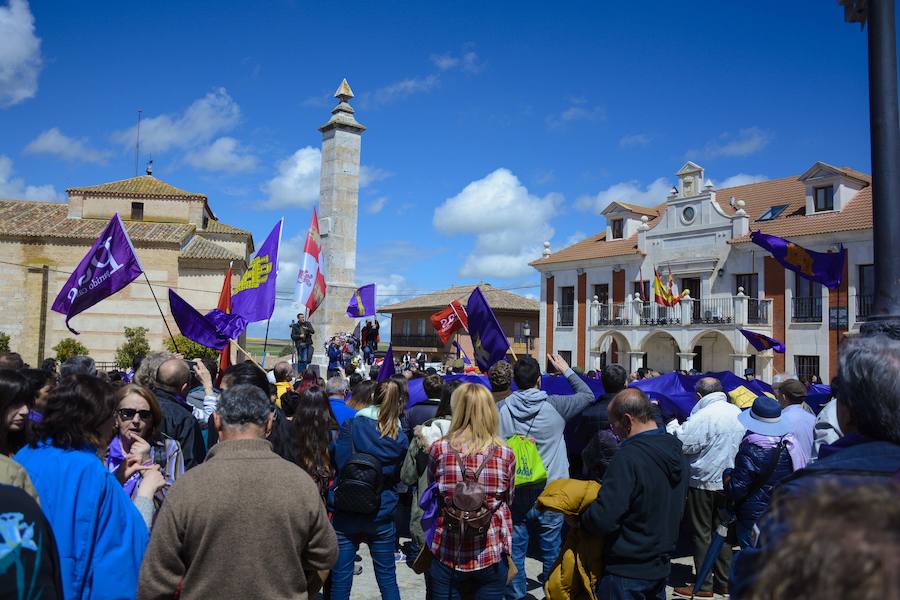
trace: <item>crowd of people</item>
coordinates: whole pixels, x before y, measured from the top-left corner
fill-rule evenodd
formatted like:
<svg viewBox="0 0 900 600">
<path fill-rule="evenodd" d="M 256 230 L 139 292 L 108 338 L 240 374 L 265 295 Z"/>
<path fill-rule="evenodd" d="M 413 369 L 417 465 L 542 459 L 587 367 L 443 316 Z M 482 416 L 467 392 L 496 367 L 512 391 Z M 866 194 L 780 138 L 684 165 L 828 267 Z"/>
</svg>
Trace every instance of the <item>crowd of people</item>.
<svg viewBox="0 0 900 600">
<path fill-rule="evenodd" d="M 815 416 L 804 401 L 808 387 L 790 374 L 776 376 L 773 396 L 759 395 L 748 409 L 737 408 L 716 377 L 702 376 L 695 385 L 696 403 L 685 420 L 671 419 L 632 381 L 655 375 L 608 364 L 597 374 L 604 392 L 600 396 L 558 355 L 547 356 L 548 363 L 572 388 L 569 394 L 547 393 L 539 362 L 529 356 L 493 364 L 485 381 L 467 377 L 455 363 L 443 375 L 413 359 L 398 374 L 378 380 L 378 367 L 343 362 L 322 379 L 299 352 L 300 365 L 281 361 L 268 373 L 250 361 L 218 373 L 216 364 L 157 351 L 137 359 L 128 373 L 102 373 L 86 355 L 30 369 L 15 352 L 0 357 L 0 588 L 18 598 L 350 598 L 355 575 L 371 567 L 382 598 L 399 600 L 398 564 L 423 576 L 418 598 L 528 598 L 528 579 L 540 581 L 549 599 L 663 599 L 683 528 L 694 554 L 695 580 L 674 590 L 678 597 L 795 598 L 898 598 L 900 586 L 900 339 L 888 329 L 843 343 L 831 401 Z M 411 380 L 419 379 L 425 398 L 410 404 Z M 368 544 L 372 565 L 359 565 L 358 552 L 361 544 Z M 527 554 L 541 561 L 540 572 L 526 573 Z M 707 577 L 700 573 L 707 558 L 715 559 Z"/>
</svg>

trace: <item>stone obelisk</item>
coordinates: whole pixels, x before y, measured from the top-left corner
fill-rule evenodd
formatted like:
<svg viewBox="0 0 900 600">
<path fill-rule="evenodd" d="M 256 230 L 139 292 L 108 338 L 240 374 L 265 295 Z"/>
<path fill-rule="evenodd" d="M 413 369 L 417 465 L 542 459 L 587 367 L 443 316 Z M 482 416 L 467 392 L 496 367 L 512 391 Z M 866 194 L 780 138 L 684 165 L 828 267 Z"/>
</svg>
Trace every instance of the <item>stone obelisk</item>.
<svg viewBox="0 0 900 600">
<path fill-rule="evenodd" d="M 327 358 L 322 345 L 336 333 L 353 331 L 357 321 L 346 316 L 347 303 L 357 287 L 355 278 L 361 133 L 367 129 L 356 120 L 349 101 L 354 95 L 345 78 L 334 95 L 339 101 L 328 122 L 319 128 L 323 136 L 321 156 L 319 219 L 327 289 L 324 302 L 310 318 L 315 330 L 314 362 L 327 366 Z"/>
</svg>

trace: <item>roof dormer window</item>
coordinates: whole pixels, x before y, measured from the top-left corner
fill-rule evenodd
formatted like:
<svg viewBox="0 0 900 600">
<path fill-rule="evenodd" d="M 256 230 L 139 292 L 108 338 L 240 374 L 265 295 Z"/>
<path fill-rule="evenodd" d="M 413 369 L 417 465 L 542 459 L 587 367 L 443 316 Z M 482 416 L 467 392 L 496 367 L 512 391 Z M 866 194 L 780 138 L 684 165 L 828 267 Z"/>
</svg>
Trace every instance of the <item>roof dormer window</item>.
<svg viewBox="0 0 900 600">
<path fill-rule="evenodd" d="M 814 188 L 814 200 L 815 212 L 831 211 L 834 210 L 834 188 L 833 184 L 828 186 L 818 187 Z"/>
<path fill-rule="evenodd" d="M 782 204 L 773 206 L 766 210 L 757 220 L 757 222 L 763 221 L 767 221 L 776 219 L 788 206 L 788 204 Z"/>
<path fill-rule="evenodd" d="M 615 219 L 611 221 L 611 233 L 612 239 L 624 239 L 624 219 Z"/>
<path fill-rule="evenodd" d="M 143 221 L 144 213 L 144 202 L 131 202 L 131 221 Z"/>
</svg>

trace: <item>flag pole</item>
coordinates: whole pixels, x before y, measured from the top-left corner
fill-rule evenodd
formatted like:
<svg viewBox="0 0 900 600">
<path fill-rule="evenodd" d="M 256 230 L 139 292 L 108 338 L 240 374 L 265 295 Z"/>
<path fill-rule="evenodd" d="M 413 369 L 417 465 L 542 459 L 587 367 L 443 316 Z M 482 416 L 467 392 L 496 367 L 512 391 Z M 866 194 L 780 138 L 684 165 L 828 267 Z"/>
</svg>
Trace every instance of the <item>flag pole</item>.
<svg viewBox="0 0 900 600">
<path fill-rule="evenodd" d="M 267 320 L 266 332 L 265 333 L 263 353 L 261 366 L 264 368 L 266 356 L 267 347 L 267 343 L 271 318 Z"/>
<path fill-rule="evenodd" d="M 146 281 L 157 306 L 161 316 L 172 341 L 176 353 L 180 353 L 177 344 L 156 296 L 146 272 L 143 272 Z"/>
</svg>

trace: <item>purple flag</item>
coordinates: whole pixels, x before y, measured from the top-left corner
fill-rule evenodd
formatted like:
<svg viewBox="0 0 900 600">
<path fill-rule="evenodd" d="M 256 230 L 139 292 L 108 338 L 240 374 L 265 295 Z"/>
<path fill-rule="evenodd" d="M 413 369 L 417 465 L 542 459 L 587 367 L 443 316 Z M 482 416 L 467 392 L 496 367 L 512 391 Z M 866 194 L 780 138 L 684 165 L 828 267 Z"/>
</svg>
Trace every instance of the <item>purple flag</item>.
<svg viewBox="0 0 900 600">
<path fill-rule="evenodd" d="M 476 362 L 480 370 L 486 373 L 493 364 L 505 358 L 506 353 L 510 347 L 506 336 L 481 291 L 477 286 L 472 292 L 467 300 L 466 311 L 468 315 L 469 334 L 472 340 Z"/>
<path fill-rule="evenodd" d="M 785 347 L 784 343 L 764 335 L 760 333 L 748 330 L 742 328 L 738 328 L 739 330 L 755 349 L 759 351 L 763 351 L 771 349 L 779 353 L 785 353 Z"/>
<path fill-rule="evenodd" d="M 228 315 L 216 309 L 204 316 L 169 288 L 169 300 L 170 310 L 177 325 L 182 334 L 189 339 L 201 345 L 219 350 L 225 348 L 231 337 L 219 329 L 219 325 L 224 329 L 231 329 L 230 333 L 234 333 L 234 326 L 238 326 L 242 323 L 245 328 L 246 322 L 238 315 Z M 227 319 L 222 319 L 218 316 L 214 319 L 209 317 L 215 313 L 219 313 Z M 242 327 L 234 337 L 238 336 L 243 331 Z"/>
<path fill-rule="evenodd" d="M 283 218 L 275 226 L 249 263 L 237 286 L 231 299 L 231 312 L 241 315 L 248 323 L 269 319 L 274 311 L 278 257 Z"/>
<path fill-rule="evenodd" d="M 776 260 L 786 268 L 795 272 L 806 278 L 820 283 L 829 288 L 837 288 L 842 281 L 846 254 L 845 250 L 842 246 L 839 252 L 828 253 L 816 252 L 779 237 L 755 231 L 751 233 L 751 241 L 770 252 Z"/>
<path fill-rule="evenodd" d="M 388 379 L 396 373 L 394 365 L 394 359 L 393 355 L 392 344 L 389 344 L 389 347 L 386 353 L 377 377 L 376 382 L 379 383 Z"/>
<path fill-rule="evenodd" d="M 375 315 L 376 283 L 371 283 L 358 288 L 349 301 L 346 313 L 349 318 L 359 318 Z"/>
<path fill-rule="evenodd" d="M 68 325 L 71 318 L 119 291 L 143 273 L 142 267 L 129 237 L 117 212 L 109 222 L 70 277 L 56 298 L 52 306 L 52 310 L 66 315 L 65 325 L 73 334 L 79 334 Z"/>
</svg>

